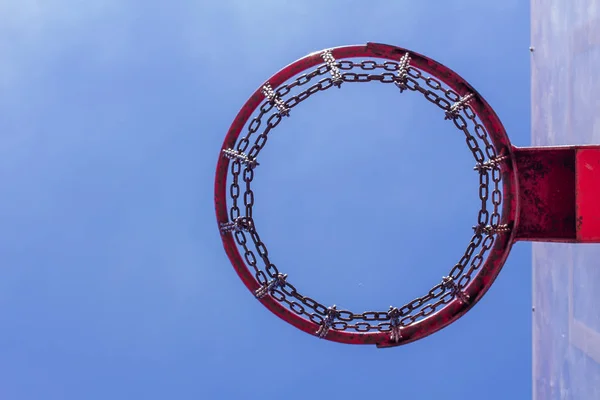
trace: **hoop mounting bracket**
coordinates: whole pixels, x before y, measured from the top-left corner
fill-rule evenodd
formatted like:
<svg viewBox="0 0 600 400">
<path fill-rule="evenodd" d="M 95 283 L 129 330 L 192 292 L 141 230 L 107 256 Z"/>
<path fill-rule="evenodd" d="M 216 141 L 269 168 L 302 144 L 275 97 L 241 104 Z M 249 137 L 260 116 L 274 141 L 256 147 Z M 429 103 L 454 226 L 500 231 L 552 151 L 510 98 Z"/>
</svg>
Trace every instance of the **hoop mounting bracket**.
<svg viewBox="0 0 600 400">
<path fill-rule="evenodd" d="M 518 193 L 519 211 L 517 228 L 514 240 L 577 243 L 600 242 L 600 146 L 557 146 L 547 147 L 513 148 L 516 172 L 518 180 Z"/>
</svg>

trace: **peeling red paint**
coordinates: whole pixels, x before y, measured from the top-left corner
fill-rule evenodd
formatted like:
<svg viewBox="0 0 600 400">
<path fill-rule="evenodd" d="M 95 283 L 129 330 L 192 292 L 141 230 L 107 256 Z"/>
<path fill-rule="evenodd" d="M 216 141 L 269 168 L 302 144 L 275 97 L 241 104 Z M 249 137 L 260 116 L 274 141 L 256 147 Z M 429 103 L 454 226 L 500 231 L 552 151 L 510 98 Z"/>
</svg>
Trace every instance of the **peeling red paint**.
<svg viewBox="0 0 600 400">
<path fill-rule="evenodd" d="M 427 336 L 442 329 L 462 316 L 478 302 L 491 286 L 505 263 L 513 243 L 518 240 L 562 241 L 569 242 L 600 241 L 600 208 L 597 200 L 600 196 L 600 175 L 594 172 L 600 170 L 600 147 L 518 148 L 512 146 L 501 122 L 489 104 L 462 78 L 452 70 L 426 57 L 403 48 L 382 44 L 368 44 L 335 48 L 330 51 L 336 59 L 364 57 L 398 60 L 408 51 L 411 55 L 411 65 L 441 80 L 461 96 L 470 93 L 475 95 L 470 105 L 480 118 L 494 144 L 498 155 L 509 156 L 502 164 L 502 186 L 503 198 L 501 223 L 512 228 L 511 233 L 498 235 L 483 265 L 463 291 L 471 298 L 467 304 L 456 299 L 437 312 L 402 329 L 402 340 L 391 341 L 390 332 L 361 332 L 330 330 L 325 339 L 337 342 L 353 344 L 373 344 L 379 347 L 392 347 L 409 343 Z M 237 114 L 227 134 L 221 150 L 234 146 L 249 118 L 265 98 L 259 87 Z M 215 206 L 218 223 L 228 222 L 227 193 L 227 178 L 229 170 L 229 159 L 219 156 L 215 181 Z M 259 286 L 240 253 L 231 233 L 222 234 L 224 248 L 235 270 L 247 288 L 253 293 Z M 313 335 L 320 329 L 318 325 L 294 313 L 269 295 L 259 301 L 277 316 L 301 330 Z M 275 88 L 305 70 L 323 63 L 319 53 L 313 53 L 285 67 L 267 81 Z"/>
</svg>

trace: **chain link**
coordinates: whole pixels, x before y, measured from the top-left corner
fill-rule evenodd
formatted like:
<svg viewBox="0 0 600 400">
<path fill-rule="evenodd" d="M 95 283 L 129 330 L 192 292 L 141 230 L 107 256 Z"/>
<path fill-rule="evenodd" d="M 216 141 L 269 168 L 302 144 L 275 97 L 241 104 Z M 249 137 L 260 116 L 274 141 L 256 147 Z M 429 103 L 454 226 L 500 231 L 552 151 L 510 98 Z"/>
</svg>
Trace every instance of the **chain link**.
<svg viewBox="0 0 600 400">
<path fill-rule="evenodd" d="M 246 135 L 239 140 L 235 149 L 224 150 L 224 155 L 231 159 L 231 175 L 230 194 L 231 200 L 229 230 L 243 251 L 244 260 L 253 270 L 260 287 L 255 294 L 259 298 L 269 295 L 289 308 L 293 312 L 306 318 L 320 327 L 314 334 L 324 338 L 330 330 L 348 330 L 358 332 L 389 332 L 391 340 L 400 341 L 402 329 L 434 313 L 455 299 L 468 303 L 469 299 L 463 291 L 483 264 L 486 253 L 492 248 L 496 236 L 509 230 L 501 221 L 500 213 L 502 201 L 500 163 L 507 158 L 498 154 L 479 118 L 469 103 L 475 100 L 474 94 L 460 95 L 434 77 L 425 77 L 420 69 L 410 65 L 410 54 L 406 54 L 398 61 L 363 60 L 359 61 L 335 60 L 328 51 L 322 54 L 324 62 L 312 71 L 302 75 L 274 89 L 267 83 L 263 88 L 266 99 L 258 108 L 258 114 L 248 123 Z M 316 93 L 327 90 L 344 82 L 369 82 L 394 83 L 402 92 L 406 90 L 419 93 L 442 110 L 446 119 L 450 119 L 465 136 L 466 143 L 476 162 L 475 170 L 479 172 L 479 196 L 481 203 L 473 236 L 463 256 L 445 277 L 425 295 L 399 307 L 390 307 L 390 311 L 368 311 L 358 314 L 334 306 L 328 307 L 309 297 L 302 296 L 269 259 L 267 248 L 258 235 L 252 215 L 255 197 L 251 187 L 258 156 L 265 145 L 271 132 L 292 109 Z M 240 177 L 246 183 L 243 197 L 244 213 L 242 217 L 239 202 L 241 194 Z M 244 221 L 243 229 L 236 228 L 234 221 Z M 258 259 L 262 260 L 264 268 L 258 266 Z M 490 198 L 492 205 L 490 214 L 488 204 Z M 254 250 L 249 247 L 249 242 L 253 243 Z M 490 177 L 493 184 L 490 193 Z M 318 82 L 308 85 L 319 77 Z"/>
</svg>

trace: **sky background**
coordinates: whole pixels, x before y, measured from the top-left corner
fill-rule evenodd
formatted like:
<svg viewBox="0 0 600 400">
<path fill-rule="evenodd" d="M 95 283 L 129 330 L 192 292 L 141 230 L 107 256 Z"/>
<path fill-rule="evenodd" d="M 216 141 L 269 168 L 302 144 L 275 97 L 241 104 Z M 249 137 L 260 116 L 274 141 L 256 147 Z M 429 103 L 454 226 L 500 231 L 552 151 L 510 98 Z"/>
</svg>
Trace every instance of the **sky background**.
<svg viewBox="0 0 600 400">
<path fill-rule="evenodd" d="M 513 0 L 486 2 L 476 0 L 430 1 L 231 1 L 140 2 L 120 0 L 2 0 L 0 4 L 0 172 L 0 399 L 321 399 L 377 397 L 523 399 L 531 397 L 531 245 L 517 243 L 493 288 L 466 316 L 444 330 L 415 343 L 391 349 L 336 344 L 302 333 L 267 312 L 242 285 L 224 253 L 214 214 L 213 179 L 220 147 L 231 122 L 250 94 L 278 69 L 309 53 L 329 47 L 373 41 L 397 45 L 422 53 L 452 68 L 473 85 L 495 109 L 516 146 L 530 145 L 529 2 Z M 324 303 L 356 310 L 382 310 L 425 293 L 447 273 L 465 251 L 477 214 L 477 176 L 463 136 L 423 97 L 401 95 L 390 85 L 348 85 L 305 101 L 272 134 L 257 171 L 255 217 L 273 260 L 300 291 Z"/>
</svg>

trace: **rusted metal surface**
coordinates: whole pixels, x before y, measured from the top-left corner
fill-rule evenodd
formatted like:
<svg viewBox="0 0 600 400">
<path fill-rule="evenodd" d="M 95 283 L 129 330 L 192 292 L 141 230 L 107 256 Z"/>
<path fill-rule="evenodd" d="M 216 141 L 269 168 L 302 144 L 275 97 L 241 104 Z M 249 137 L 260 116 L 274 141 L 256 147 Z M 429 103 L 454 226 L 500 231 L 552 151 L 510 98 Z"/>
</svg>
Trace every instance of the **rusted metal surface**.
<svg viewBox="0 0 600 400">
<path fill-rule="evenodd" d="M 548 147 L 514 148 L 513 153 L 517 172 L 519 196 L 518 200 L 519 212 L 519 221 L 515 234 L 515 240 L 576 243 L 581 242 L 592 242 L 600 240 L 600 203 L 599 199 L 600 175 L 600 146 L 560 146 L 558 147 Z"/>
<path fill-rule="evenodd" d="M 519 223 L 516 229 L 515 240 L 542 241 L 564 241 L 575 240 L 576 236 L 575 193 L 575 148 L 520 148 L 513 151 L 518 180 L 519 200 Z"/>
<path fill-rule="evenodd" d="M 224 141 L 218 162 L 215 183 L 215 202 L 217 217 L 225 250 L 238 275 L 257 300 L 276 315 L 301 330 L 322 339 L 351 344 L 373 344 L 379 347 L 392 347 L 409 343 L 432 334 L 458 319 L 476 304 L 491 286 L 502 268 L 513 243 L 517 240 L 575 242 L 596 241 L 600 239 L 600 212 L 598 206 L 600 151 L 591 147 L 517 148 L 512 146 L 500 121 L 490 106 L 468 83 L 450 69 L 424 56 L 399 47 L 371 43 L 337 48 L 311 54 L 282 69 L 257 89 L 235 118 Z M 442 117 L 464 133 L 466 143 L 474 158 L 481 204 L 471 240 L 463 256 L 438 283 L 424 295 L 403 305 L 393 306 L 388 310 L 357 313 L 321 303 L 300 293 L 274 263 L 253 219 L 254 193 L 251 186 L 259 164 L 257 160 L 272 130 L 293 113 L 294 107 L 320 92 L 355 82 L 374 82 L 396 85 L 400 92 L 418 93 L 443 111 Z"/>
<path fill-rule="evenodd" d="M 511 244 L 511 222 L 515 217 L 514 177 L 511 159 L 511 147 L 503 127 L 493 110 L 469 84 L 448 68 L 419 54 L 394 46 L 370 43 L 365 45 L 343 47 L 312 54 L 284 68 L 264 83 L 242 108 L 227 134 L 218 163 L 215 184 L 215 204 L 225 250 L 242 281 L 261 303 L 285 321 L 310 334 L 333 341 L 356 344 L 375 344 L 381 347 L 397 346 L 415 341 L 443 328 L 467 312 L 486 292 L 501 269 Z M 321 91 L 352 82 L 378 82 L 396 85 L 401 91 L 420 93 L 443 111 L 443 117 L 464 133 L 466 142 L 474 157 L 479 184 L 481 207 L 470 244 L 462 258 L 427 294 L 403 305 L 384 311 L 351 312 L 324 305 L 299 293 L 272 262 L 266 247 L 258 234 L 252 215 L 254 196 L 251 185 L 258 164 L 257 157 L 267 141 L 269 133 L 301 102 Z M 300 93 L 289 93 L 319 77 L 318 82 Z M 361 61 L 350 61 L 343 58 L 366 58 Z M 249 137 L 253 134 L 257 135 L 253 145 Z M 233 182 L 228 186 L 228 175 Z"/>
</svg>

